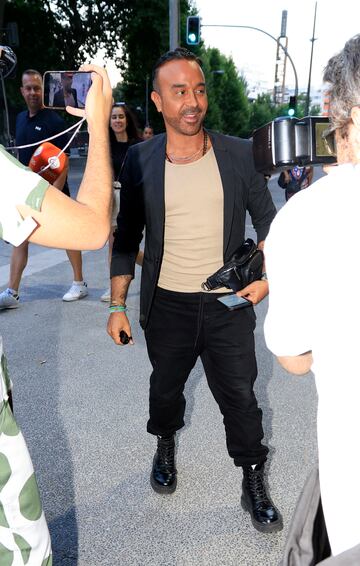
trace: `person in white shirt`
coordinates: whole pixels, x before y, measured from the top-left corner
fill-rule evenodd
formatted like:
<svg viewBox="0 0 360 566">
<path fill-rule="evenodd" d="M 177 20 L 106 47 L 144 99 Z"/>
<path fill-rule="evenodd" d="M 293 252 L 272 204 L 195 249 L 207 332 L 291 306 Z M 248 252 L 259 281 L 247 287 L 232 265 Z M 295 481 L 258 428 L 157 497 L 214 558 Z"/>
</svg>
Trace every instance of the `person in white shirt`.
<svg viewBox="0 0 360 566">
<path fill-rule="evenodd" d="M 326 527 L 333 558 L 353 548 L 351 561 L 330 563 L 360 565 L 360 493 L 359 486 L 360 452 L 359 448 L 360 422 L 359 418 L 360 378 L 359 340 L 360 298 L 357 285 L 360 278 L 360 264 L 357 252 L 360 242 L 359 222 L 360 200 L 360 34 L 348 41 L 342 51 L 330 59 L 324 73 L 324 80 L 329 84 L 330 106 L 330 134 L 335 133 L 338 166 L 331 167 L 328 175 L 294 196 L 278 214 L 271 227 L 265 246 L 266 263 L 269 282 L 269 308 L 265 323 L 265 336 L 268 347 L 277 357 L 282 366 L 291 373 L 303 374 L 312 369 L 315 375 L 318 397 L 317 429 L 318 433 L 320 492 Z"/>
<path fill-rule="evenodd" d="M 87 116 L 90 138 L 88 158 L 85 173 L 76 201 L 71 200 L 41 177 L 17 161 L 0 146 L 0 167 L 2 179 L 0 189 L 0 237 L 17 246 L 27 239 L 38 244 L 53 247 L 75 249 L 95 249 L 103 246 L 108 238 L 112 197 L 112 175 L 109 149 L 108 128 L 112 99 L 112 91 L 105 69 L 93 66 L 84 66 L 81 70 L 92 71 L 92 85 L 87 97 L 85 110 L 75 109 L 69 112 L 78 116 Z M 31 460 L 23 437 L 12 412 L 9 397 L 11 386 L 2 340 L 0 335 L 0 543 L 0 564 L 26 564 L 30 566 L 51 566 L 52 560 L 50 537 L 42 507 Z"/>
</svg>

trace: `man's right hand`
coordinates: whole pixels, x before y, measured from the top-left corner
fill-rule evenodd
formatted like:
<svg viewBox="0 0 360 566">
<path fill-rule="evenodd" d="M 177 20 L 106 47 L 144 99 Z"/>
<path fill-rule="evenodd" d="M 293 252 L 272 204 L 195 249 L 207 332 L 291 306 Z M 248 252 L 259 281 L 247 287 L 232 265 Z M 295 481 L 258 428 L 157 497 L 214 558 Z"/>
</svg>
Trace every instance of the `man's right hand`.
<svg viewBox="0 0 360 566">
<path fill-rule="evenodd" d="M 132 338 L 131 327 L 127 315 L 123 312 L 116 312 L 110 314 L 107 325 L 107 331 L 109 335 L 113 340 L 115 344 L 119 345 L 123 345 L 120 339 L 120 332 L 124 330 L 130 339 L 129 344 L 133 345 L 134 343 Z"/>
</svg>

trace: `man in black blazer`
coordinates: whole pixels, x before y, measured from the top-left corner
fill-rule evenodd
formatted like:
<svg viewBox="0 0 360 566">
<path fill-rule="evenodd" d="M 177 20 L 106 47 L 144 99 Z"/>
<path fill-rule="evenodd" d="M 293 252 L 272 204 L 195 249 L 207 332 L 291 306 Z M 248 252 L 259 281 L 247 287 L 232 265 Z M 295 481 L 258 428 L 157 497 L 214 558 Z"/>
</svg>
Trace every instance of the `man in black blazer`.
<svg viewBox="0 0 360 566">
<path fill-rule="evenodd" d="M 175 434 L 184 424 L 185 399 L 183 393 L 186 380 L 198 357 L 202 359 L 209 386 L 223 414 L 228 451 L 236 466 L 243 467 L 242 504 L 250 513 L 253 524 L 262 533 L 282 529 L 281 516 L 269 497 L 264 480 L 264 465 L 269 448 L 263 445 L 262 413 L 257 404 L 253 389 L 257 373 L 254 344 L 255 315 L 252 307 L 231 311 L 216 299 L 230 290 L 223 288 L 217 293 L 204 293 L 200 284 L 229 259 L 244 240 L 246 209 L 250 213 L 261 247 L 276 213 L 264 177 L 254 170 L 251 142 L 204 130 L 203 123 L 207 108 L 205 81 L 199 61 L 192 52 L 179 48 L 161 57 L 154 68 L 152 100 L 165 119 L 166 133 L 129 149 L 122 176 L 121 203 L 111 265 L 111 300 L 108 332 L 117 345 L 132 339 L 125 303 L 129 284 L 134 276 L 135 260 L 146 227 L 145 252 L 142 273 L 140 305 L 140 322 L 145 331 L 148 353 L 153 369 L 150 381 L 150 415 L 147 430 L 157 436 L 158 443 L 150 478 L 151 485 L 157 493 L 171 493 L 176 489 Z M 268 292 L 267 280 L 253 282 L 239 293 L 256 305 Z"/>
<path fill-rule="evenodd" d="M 61 80 L 62 88 L 55 93 L 53 103 L 54 107 L 64 108 L 68 105 L 73 107 L 78 108 L 77 90 L 72 87 L 73 76 L 71 73 L 61 72 Z"/>
</svg>

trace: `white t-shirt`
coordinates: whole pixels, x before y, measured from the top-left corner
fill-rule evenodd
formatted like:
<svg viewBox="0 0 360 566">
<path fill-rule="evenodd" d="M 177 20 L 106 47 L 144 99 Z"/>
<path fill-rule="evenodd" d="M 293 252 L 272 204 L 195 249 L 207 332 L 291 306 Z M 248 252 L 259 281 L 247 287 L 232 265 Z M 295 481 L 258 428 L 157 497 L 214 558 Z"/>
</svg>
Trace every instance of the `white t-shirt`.
<svg viewBox="0 0 360 566">
<path fill-rule="evenodd" d="M 30 216 L 23 220 L 16 207 L 21 204 L 27 204 L 32 208 L 36 210 L 40 210 L 49 183 L 20 163 L 6 152 L 4 148 L 0 145 L 0 237 L 16 246 L 26 240 L 37 226 L 36 222 Z M 7 391 L 10 389 L 10 381 L 7 374 L 5 357 L 3 353 L 2 339 L 0 334 L 0 402 L 8 399 Z"/>
<path fill-rule="evenodd" d="M 40 210 L 45 193 L 49 185 L 47 181 L 20 163 L 0 146 L 0 178 L 1 182 L 0 189 L 0 237 L 16 246 L 26 240 L 37 226 L 36 222 L 29 216 L 23 220 L 16 207 L 17 205 L 26 204 L 35 210 Z"/>
<path fill-rule="evenodd" d="M 280 211 L 272 224 L 265 246 L 266 265 L 269 281 L 269 309 L 265 323 L 265 338 L 269 349 L 278 356 L 294 356 L 312 350 L 314 371 L 319 399 L 317 420 L 321 493 L 326 523 L 333 556 L 360 543 L 360 491 L 358 487 L 360 466 L 360 334 L 358 329 L 360 321 L 360 165 L 347 164 L 333 168 L 328 175 L 291 199 Z"/>
</svg>

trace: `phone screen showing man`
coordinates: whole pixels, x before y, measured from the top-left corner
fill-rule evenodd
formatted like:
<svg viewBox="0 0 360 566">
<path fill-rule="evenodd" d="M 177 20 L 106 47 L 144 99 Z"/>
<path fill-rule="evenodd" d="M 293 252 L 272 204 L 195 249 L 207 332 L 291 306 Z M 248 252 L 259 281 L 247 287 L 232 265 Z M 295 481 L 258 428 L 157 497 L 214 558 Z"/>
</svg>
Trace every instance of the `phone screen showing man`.
<svg viewBox="0 0 360 566">
<path fill-rule="evenodd" d="M 79 108 L 84 108 L 87 94 L 91 84 L 91 73 L 79 71 L 47 71 L 44 75 L 43 82 L 44 88 L 43 101 L 45 107 L 49 108 L 64 109 L 68 106 Z"/>
</svg>

